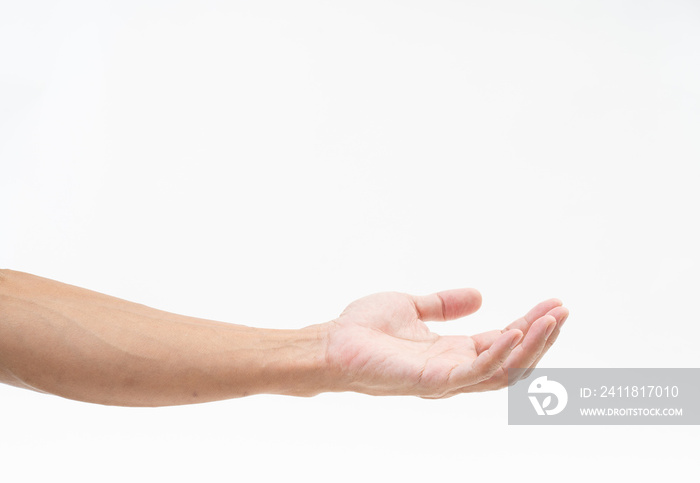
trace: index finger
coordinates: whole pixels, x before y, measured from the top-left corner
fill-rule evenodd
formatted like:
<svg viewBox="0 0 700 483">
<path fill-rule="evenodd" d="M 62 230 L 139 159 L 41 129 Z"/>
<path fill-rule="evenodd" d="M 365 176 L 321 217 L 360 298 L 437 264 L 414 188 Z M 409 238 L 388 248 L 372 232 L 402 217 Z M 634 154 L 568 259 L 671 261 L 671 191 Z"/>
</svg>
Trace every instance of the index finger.
<svg viewBox="0 0 700 483">
<path fill-rule="evenodd" d="M 524 316 L 516 320 L 507 326 L 505 330 L 517 329 L 523 332 L 523 334 L 527 334 L 527 332 L 533 323 L 541 317 L 547 314 L 550 310 L 563 305 L 562 301 L 556 298 L 552 298 L 541 302 L 534 307 Z"/>
</svg>

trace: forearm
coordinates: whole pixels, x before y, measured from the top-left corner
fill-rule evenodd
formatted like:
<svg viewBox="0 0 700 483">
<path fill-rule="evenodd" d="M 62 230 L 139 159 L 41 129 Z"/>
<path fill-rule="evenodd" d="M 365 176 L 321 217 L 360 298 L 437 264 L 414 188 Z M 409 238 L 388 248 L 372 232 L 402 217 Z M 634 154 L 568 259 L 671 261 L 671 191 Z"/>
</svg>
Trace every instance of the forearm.
<svg viewBox="0 0 700 483">
<path fill-rule="evenodd" d="M 4 270 L 0 272 L 0 381 L 74 399 L 104 404 L 132 406 L 176 405 L 224 399 L 262 393 L 286 394 L 304 396 L 335 389 L 325 361 L 325 329 L 322 324 L 298 330 L 259 329 L 173 314 L 84 289 L 20 272 Z"/>
</svg>

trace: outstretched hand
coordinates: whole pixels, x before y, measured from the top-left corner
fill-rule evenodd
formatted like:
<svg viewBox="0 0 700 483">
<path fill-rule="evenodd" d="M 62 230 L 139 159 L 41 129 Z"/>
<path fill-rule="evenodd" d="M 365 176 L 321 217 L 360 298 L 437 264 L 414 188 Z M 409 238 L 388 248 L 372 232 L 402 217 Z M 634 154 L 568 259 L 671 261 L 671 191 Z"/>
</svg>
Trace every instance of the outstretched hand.
<svg viewBox="0 0 700 483">
<path fill-rule="evenodd" d="M 527 376 L 554 342 L 569 312 L 558 299 L 550 299 L 538 304 L 525 315 L 501 330 L 494 330 L 470 336 L 441 336 L 430 331 L 424 321 L 444 321 L 466 316 L 478 310 L 481 305 L 481 296 L 476 289 L 456 289 L 425 296 L 416 296 L 391 292 L 374 294 L 354 301 L 328 326 L 326 359 L 343 379 L 350 390 L 375 395 L 415 395 L 427 398 L 445 398 L 461 393 L 499 389 L 508 385 L 508 369 L 513 369 L 517 379 Z"/>
<path fill-rule="evenodd" d="M 83 401 L 123 406 L 155 406 L 198 403 L 264 393 L 309 396 L 326 391 L 353 391 L 376 395 L 414 395 L 426 398 L 442 398 L 465 392 L 499 389 L 532 370 L 556 339 L 569 311 L 556 299 L 545 300 L 503 330 L 494 330 L 471 336 L 441 336 L 430 331 L 426 321 L 444 321 L 466 316 L 480 309 L 481 295 L 474 289 L 449 290 L 422 297 L 393 292 L 371 295 L 353 302 L 335 320 L 298 329 L 264 329 L 178 315 L 26 273 L 0 269 L 0 382 Z"/>
</svg>

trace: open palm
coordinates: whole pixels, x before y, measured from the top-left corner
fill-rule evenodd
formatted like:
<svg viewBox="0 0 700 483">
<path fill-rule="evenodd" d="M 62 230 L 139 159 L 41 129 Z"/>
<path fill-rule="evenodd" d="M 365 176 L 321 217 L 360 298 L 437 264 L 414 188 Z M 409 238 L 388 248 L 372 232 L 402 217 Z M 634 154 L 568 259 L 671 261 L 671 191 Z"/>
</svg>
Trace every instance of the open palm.
<svg viewBox="0 0 700 483">
<path fill-rule="evenodd" d="M 424 321 L 443 321 L 458 318 L 475 312 L 481 306 L 481 297 L 478 291 L 471 289 L 456 289 L 425 296 L 416 296 L 392 292 L 375 294 L 359 299 L 348 306 L 339 317 L 330 323 L 328 335 L 327 358 L 352 390 L 377 395 L 416 395 L 428 398 L 448 397 L 463 392 L 491 390 L 505 387 L 508 383 L 508 369 L 522 369 L 515 372 L 516 378 L 526 376 L 525 372 L 532 369 L 556 339 L 569 311 L 556 298 L 542 302 L 503 330 L 495 330 L 471 336 L 441 336 L 430 331 Z"/>
</svg>

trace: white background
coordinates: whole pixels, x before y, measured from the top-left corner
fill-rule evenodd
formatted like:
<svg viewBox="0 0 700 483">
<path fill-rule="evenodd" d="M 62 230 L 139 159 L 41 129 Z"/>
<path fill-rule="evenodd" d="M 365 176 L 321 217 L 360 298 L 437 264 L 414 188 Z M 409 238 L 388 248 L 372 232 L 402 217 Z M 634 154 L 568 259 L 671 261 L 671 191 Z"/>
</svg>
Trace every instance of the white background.
<svg viewBox="0 0 700 483">
<path fill-rule="evenodd" d="M 474 316 L 433 327 L 438 333 L 473 333 L 506 325 L 540 300 L 559 296 L 572 311 L 565 330 L 540 367 L 697 367 L 699 264 L 700 4 L 692 1 L 400 1 L 0 2 L 0 264 L 178 313 L 257 326 L 289 328 L 330 320 L 355 298 L 386 289 L 422 294 L 467 285 L 482 290 L 484 307 Z M 0 388 L 0 478 L 9 481 L 251 481 L 348 481 L 361 479 L 470 481 L 561 477 L 573 481 L 595 478 L 683 479 L 696 455 L 698 427 L 508 427 L 506 392 L 466 395 L 440 401 L 333 393 L 310 398 L 260 396 L 187 407 L 138 410 L 90 405 L 4 386 Z"/>
</svg>

